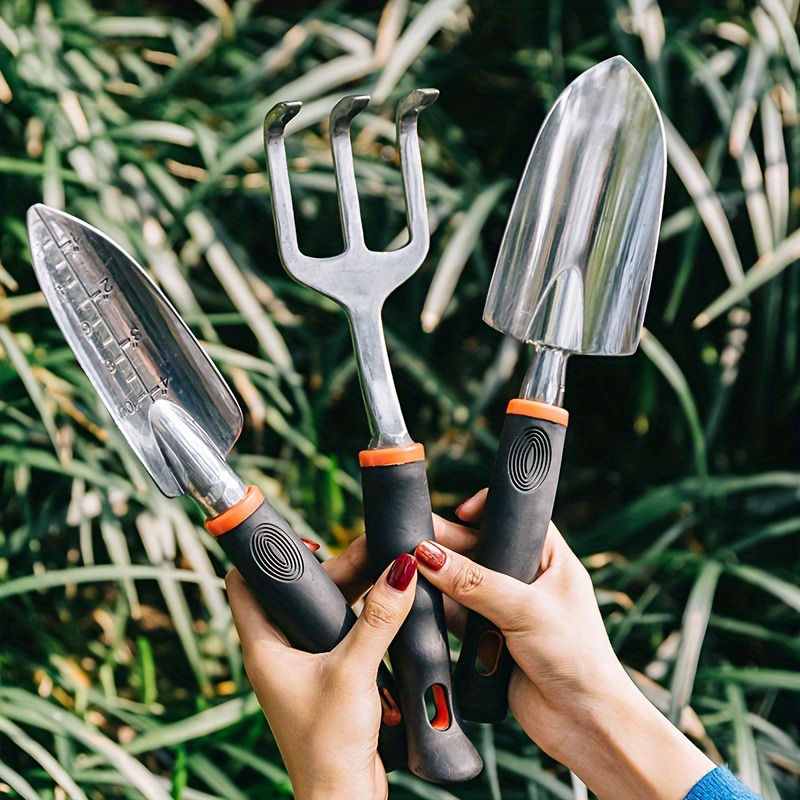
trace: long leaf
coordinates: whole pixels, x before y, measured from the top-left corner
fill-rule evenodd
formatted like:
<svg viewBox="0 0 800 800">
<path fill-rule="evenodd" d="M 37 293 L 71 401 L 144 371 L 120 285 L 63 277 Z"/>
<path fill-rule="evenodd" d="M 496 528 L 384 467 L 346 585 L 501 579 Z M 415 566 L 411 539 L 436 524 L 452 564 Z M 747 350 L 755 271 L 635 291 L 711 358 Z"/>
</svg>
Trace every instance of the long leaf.
<svg viewBox="0 0 800 800">
<path fill-rule="evenodd" d="M 788 237 L 772 252 L 760 258 L 746 274 L 742 280 L 728 289 L 695 318 L 693 325 L 697 328 L 702 328 L 750 295 L 754 291 L 781 273 L 786 268 L 800 259 L 800 230 L 797 230 Z"/>
<path fill-rule="evenodd" d="M 668 352 L 649 331 L 643 330 L 640 344 L 644 352 L 661 373 L 673 389 L 676 394 L 689 426 L 693 445 L 695 470 L 701 476 L 705 476 L 708 472 L 705 436 L 695 402 L 687 381 L 680 368 Z"/>
<path fill-rule="evenodd" d="M 719 562 L 709 561 L 703 565 L 694 584 L 685 608 L 681 627 L 681 640 L 675 664 L 671 686 L 670 706 L 667 716 L 675 725 L 679 721 L 683 710 L 690 702 L 700 656 L 706 633 L 719 578 L 722 572 L 722 566 Z"/>
</svg>

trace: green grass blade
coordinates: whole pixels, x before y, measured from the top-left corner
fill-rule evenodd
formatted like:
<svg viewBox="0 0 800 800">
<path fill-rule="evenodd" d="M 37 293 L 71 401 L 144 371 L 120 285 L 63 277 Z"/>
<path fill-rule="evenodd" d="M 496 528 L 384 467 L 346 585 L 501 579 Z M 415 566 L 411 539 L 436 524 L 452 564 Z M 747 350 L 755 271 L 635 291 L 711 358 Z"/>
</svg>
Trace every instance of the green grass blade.
<svg viewBox="0 0 800 800">
<path fill-rule="evenodd" d="M 0 760 L 0 779 L 5 783 L 24 800 L 44 800 L 22 776 Z"/>
<path fill-rule="evenodd" d="M 398 82 L 432 38 L 440 29 L 445 18 L 458 11 L 465 5 L 465 0 L 429 0 L 418 12 L 396 43 L 379 78 L 373 94 L 375 101 L 380 104 L 393 92 Z"/>
<path fill-rule="evenodd" d="M 41 385 L 35 376 L 27 358 L 22 351 L 10 329 L 4 324 L 0 323 L 0 343 L 3 347 L 6 355 L 15 369 L 29 394 L 47 432 L 59 461 L 63 462 L 66 455 L 63 448 L 59 442 L 57 428 L 53 414 L 45 398 Z"/>
<path fill-rule="evenodd" d="M 532 760 L 498 748 L 497 753 L 497 763 L 499 767 L 512 773 L 531 780 L 559 800 L 574 800 L 574 795 L 571 787 L 563 783 Z"/>
<path fill-rule="evenodd" d="M 695 318 L 694 327 L 702 328 L 735 305 L 745 299 L 756 290 L 775 277 L 800 258 L 800 231 L 796 231 L 777 246 L 775 250 L 761 257 L 739 282 L 728 289 Z"/>
<path fill-rule="evenodd" d="M 462 216 L 441 256 L 428 292 L 421 316 L 423 329 L 430 334 L 439 323 L 451 300 L 462 272 L 470 256 L 478 244 L 485 223 L 510 185 L 510 180 L 501 180 L 486 188 L 477 195 L 467 211 Z"/>
<path fill-rule="evenodd" d="M 674 390 L 678 399 L 689 427 L 693 445 L 695 469 L 698 475 L 705 477 L 708 473 L 707 457 L 705 437 L 693 395 L 686 379 L 680 368 L 668 352 L 649 331 L 643 330 L 640 347 Z"/>
<path fill-rule="evenodd" d="M 690 594 L 684 611 L 681 629 L 681 640 L 676 659 L 671 686 L 670 706 L 667 716 L 674 724 L 678 724 L 683 710 L 691 700 L 698 664 L 706 633 L 719 578 L 722 572 L 722 564 L 710 560 L 702 566 Z"/>
<path fill-rule="evenodd" d="M 213 578 L 190 571 L 149 566 L 132 565 L 128 566 L 106 565 L 88 567 L 84 566 L 46 572 L 14 579 L 0 585 L 0 599 L 16 596 L 36 591 L 76 584 L 124 580 L 172 580 L 200 584 L 208 583 L 221 587 L 225 586 L 222 578 Z"/>
<path fill-rule="evenodd" d="M 745 700 L 743 692 L 739 686 L 728 683 L 726 687 L 726 693 L 731 710 L 734 735 L 734 747 L 736 771 L 743 782 L 755 792 L 761 794 L 761 785 L 758 755 L 752 729 L 747 721 Z"/>
<path fill-rule="evenodd" d="M 73 800 L 89 800 L 85 794 L 74 781 L 63 767 L 48 751 L 45 747 L 31 737 L 20 727 L 5 717 L 0 716 L 0 732 L 11 739 L 15 745 L 26 753 L 39 764 L 68 795 Z"/>
<path fill-rule="evenodd" d="M 728 572 L 745 581 L 771 594 L 796 611 L 800 612 L 800 587 L 783 580 L 770 573 L 758 568 L 745 565 L 732 565 L 726 568 Z"/>
<path fill-rule="evenodd" d="M 740 256 L 731 228 L 717 194 L 698 160 L 678 131 L 665 116 L 664 121 L 667 144 L 667 150 L 670 163 L 681 179 L 688 192 L 692 198 L 717 250 L 724 269 L 731 283 L 736 285 L 744 278 L 744 272 Z"/>
</svg>

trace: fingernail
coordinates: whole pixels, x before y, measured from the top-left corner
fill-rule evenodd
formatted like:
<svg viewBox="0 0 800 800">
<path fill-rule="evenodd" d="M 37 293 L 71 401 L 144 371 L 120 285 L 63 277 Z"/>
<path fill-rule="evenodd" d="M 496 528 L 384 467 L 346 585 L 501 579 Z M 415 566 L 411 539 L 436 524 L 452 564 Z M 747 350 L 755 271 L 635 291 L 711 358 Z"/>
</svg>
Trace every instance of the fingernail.
<svg viewBox="0 0 800 800">
<path fill-rule="evenodd" d="M 320 549 L 320 544 L 311 540 L 301 537 L 301 539 L 303 542 L 311 552 L 315 552 Z"/>
<path fill-rule="evenodd" d="M 456 508 L 455 513 L 457 517 L 461 518 L 463 512 L 466 511 L 469 506 L 473 504 L 477 495 L 477 494 L 472 496 L 464 501 Z"/>
<path fill-rule="evenodd" d="M 439 571 L 445 563 L 446 559 L 446 553 L 437 545 L 434 542 L 426 540 L 421 542 L 417 547 L 415 551 L 415 557 L 426 566 L 434 571 Z"/>
<path fill-rule="evenodd" d="M 390 569 L 387 576 L 387 581 L 391 587 L 401 592 L 407 589 L 413 577 L 416 570 L 416 561 L 413 556 L 403 553 L 395 560 Z"/>
</svg>

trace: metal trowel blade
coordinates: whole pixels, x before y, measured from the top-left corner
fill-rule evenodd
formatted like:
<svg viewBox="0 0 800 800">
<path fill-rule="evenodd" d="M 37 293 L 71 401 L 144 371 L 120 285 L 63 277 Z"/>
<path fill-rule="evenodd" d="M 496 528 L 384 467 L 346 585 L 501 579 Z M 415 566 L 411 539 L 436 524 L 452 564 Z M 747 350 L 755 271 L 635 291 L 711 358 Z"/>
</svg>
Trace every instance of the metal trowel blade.
<svg viewBox="0 0 800 800">
<path fill-rule="evenodd" d="M 571 353 L 621 356 L 635 351 L 640 335 L 649 291 L 660 225 L 666 170 L 666 153 L 663 123 L 654 98 L 639 73 L 623 57 L 614 57 L 586 71 L 564 90 L 549 113 L 534 144 L 511 211 L 484 310 L 484 322 L 524 342 L 545 345 Z"/>
<path fill-rule="evenodd" d="M 185 491 L 170 468 L 153 431 L 149 413 L 158 401 L 168 400 L 200 428 L 223 457 L 229 451 L 242 429 L 242 413 L 229 387 L 180 316 L 136 261 L 104 234 L 79 219 L 41 204 L 30 207 L 27 217 L 29 241 L 37 278 L 60 329 L 110 414 L 162 492 L 168 496 L 177 496 Z"/>
</svg>

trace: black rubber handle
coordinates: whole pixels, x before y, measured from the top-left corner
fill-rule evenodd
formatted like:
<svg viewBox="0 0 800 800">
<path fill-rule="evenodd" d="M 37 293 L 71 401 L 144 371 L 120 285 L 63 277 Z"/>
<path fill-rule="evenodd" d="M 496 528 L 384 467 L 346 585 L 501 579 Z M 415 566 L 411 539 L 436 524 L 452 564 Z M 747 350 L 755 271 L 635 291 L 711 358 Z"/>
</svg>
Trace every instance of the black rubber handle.
<svg viewBox="0 0 800 800">
<path fill-rule="evenodd" d="M 330 651 L 340 642 L 356 622 L 356 615 L 321 565 L 282 517 L 265 500 L 251 516 L 229 531 L 216 537 L 233 564 L 237 567 L 273 622 L 279 626 L 295 647 L 313 653 Z M 407 759 L 406 736 L 399 712 L 398 690 L 390 671 L 382 664 L 376 679 L 384 712 L 380 730 L 378 750 L 387 772 L 405 766 Z"/>
<path fill-rule="evenodd" d="M 530 584 L 537 573 L 557 490 L 566 428 L 563 424 L 517 414 L 507 414 L 490 482 L 475 560 L 480 564 Z M 514 662 L 497 627 L 477 613 L 469 612 L 461 652 L 454 674 L 455 691 L 465 719 L 481 722 L 500 722 L 506 717 L 508 710 L 508 686 Z"/>
<path fill-rule="evenodd" d="M 420 576 L 411 612 L 388 650 L 398 684 L 408 743 L 408 768 L 418 776 L 437 783 L 456 783 L 474 778 L 483 767 L 480 757 L 462 729 L 459 710 L 452 692 L 449 651 L 442 595 Z M 434 538 L 430 501 L 424 460 L 401 464 L 361 467 L 368 552 L 373 577 L 377 578 L 396 557 L 405 552 L 412 553 L 419 542 Z"/>
</svg>

